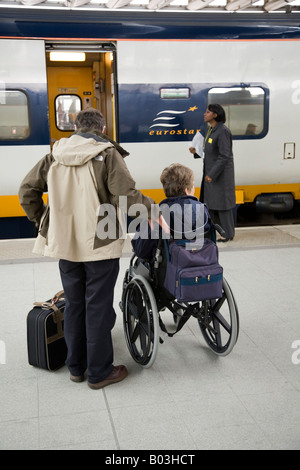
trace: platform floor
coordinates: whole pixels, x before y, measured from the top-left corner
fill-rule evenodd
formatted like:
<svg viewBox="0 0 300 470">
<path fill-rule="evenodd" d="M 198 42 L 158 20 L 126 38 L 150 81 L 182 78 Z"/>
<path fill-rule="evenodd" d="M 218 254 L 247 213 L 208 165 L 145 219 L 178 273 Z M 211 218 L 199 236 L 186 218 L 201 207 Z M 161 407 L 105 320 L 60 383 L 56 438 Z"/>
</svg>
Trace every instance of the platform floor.
<svg viewBox="0 0 300 470">
<path fill-rule="evenodd" d="M 143 369 L 132 360 L 124 339 L 121 311 L 118 306 L 121 295 L 123 275 L 129 263 L 130 243 L 126 244 L 115 294 L 116 324 L 113 333 L 115 352 L 115 364 L 125 363 L 130 373 L 126 380 L 98 391 L 90 390 L 85 382 L 78 384 L 71 383 L 66 366 L 53 373 L 28 366 L 26 343 L 26 317 L 34 301 L 47 299 L 61 288 L 57 262 L 31 255 L 32 240 L 0 241 L 1 322 L 0 329 L 0 449 L 60 449 L 73 450 L 100 449 L 104 451 L 141 450 L 188 450 L 194 452 L 204 449 L 300 449 L 300 323 L 299 298 L 300 266 L 300 225 L 289 226 L 248 228 L 238 229 L 234 241 L 219 245 L 221 265 L 238 303 L 240 318 L 240 334 L 238 342 L 230 355 L 223 358 L 215 356 L 206 346 L 195 319 L 191 319 L 174 338 L 163 337 L 164 343 L 160 345 L 156 361 L 150 369 Z"/>
</svg>

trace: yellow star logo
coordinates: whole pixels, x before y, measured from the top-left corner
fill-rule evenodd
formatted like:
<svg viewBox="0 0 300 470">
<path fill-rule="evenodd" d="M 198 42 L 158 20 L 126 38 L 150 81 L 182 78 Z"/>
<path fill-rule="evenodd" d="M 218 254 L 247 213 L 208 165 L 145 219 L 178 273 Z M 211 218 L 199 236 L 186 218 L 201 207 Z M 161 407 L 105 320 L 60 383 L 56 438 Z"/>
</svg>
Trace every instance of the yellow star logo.
<svg viewBox="0 0 300 470">
<path fill-rule="evenodd" d="M 192 106 L 194 107 L 190 107 L 188 111 L 194 111 L 198 109 L 198 107 L 196 106 Z"/>
</svg>

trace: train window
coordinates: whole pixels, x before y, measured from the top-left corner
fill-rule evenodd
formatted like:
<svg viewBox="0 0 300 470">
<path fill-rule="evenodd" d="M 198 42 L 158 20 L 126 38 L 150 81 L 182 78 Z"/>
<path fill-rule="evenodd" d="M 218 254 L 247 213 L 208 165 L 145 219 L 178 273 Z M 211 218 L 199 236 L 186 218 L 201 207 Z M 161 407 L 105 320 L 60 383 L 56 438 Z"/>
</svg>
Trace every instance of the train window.
<svg viewBox="0 0 300 470">
<path fill-rule="evenodd" d="M 0 140 L 19 140 L 26 139 L 30 133 L 29 119 L 28 106 L 28 100 L 25 93 L 17 90 L 0 90 Z"/>
<path fill-rule="evenodd" d="M 190 96 L 190 89 L 186 87 L 182 88 L 161 88 L 160 91 L 160 98 L 165 99 L 188 99 Z"/>
<path fill-rule="evenodd" d="M 75 95 L 60 95 L 55 98 L 56 124 L 57 128 L 62 131 L 71 131 L 75 129 L 75 124 L 76 115 L 81 109 L 81 100 L 79 96 Z"/>
<path fill-rule="evenodd" d="M 226 124 L 230 129 L 234 137 L 235 136 L 251 136 L 255 135 L 258 136 L 264 132 L 265 114 L 265 91 L 260 87 L 255 86 L 251 87 L 218 88 L 212 88 L 208 93 L 208 104 L 217 103 L 223 107 L 226 113 Z"/>
</svg>

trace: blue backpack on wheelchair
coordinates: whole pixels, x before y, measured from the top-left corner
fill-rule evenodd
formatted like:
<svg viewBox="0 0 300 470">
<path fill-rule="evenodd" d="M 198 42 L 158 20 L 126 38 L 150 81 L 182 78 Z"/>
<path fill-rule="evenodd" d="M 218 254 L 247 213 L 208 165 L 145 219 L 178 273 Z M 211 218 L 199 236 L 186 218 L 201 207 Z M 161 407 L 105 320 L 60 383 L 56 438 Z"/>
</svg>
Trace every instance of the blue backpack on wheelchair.
<svg viewBox="0 0 300 470">
<path fill-rule="evenodd" d="M 165 278 L 163 284 L 165 289 L 180 302 L 194 302 L 202 300 L 219 298 L 222 294 L 223 269 L 218 260 L 218 247 L 211 239 L 205 238 L 200 242 L 188 242 L 185 240 L 173 240 L 169 242 L 164 239 L 164 245 L 166 260 Z"/>
<path fill-rule="evenodd" d="M 170 234 L 169 239 L 160 229 L 156 257 L 161 255 L 160 265 L 156 262 L 155 266 L 159 266 L 161 273 L 159 277 L 159 286 L 161 286 L 180 302 L 195 302 L 203 300 L 219 298 L 222 293 L 223 270 L 218 261 L 218 248 L 216 244 L 216 230 L 206 206 L 192 198 L 188 198 L 190 211 L 184 214 L 179 205 L 174 212 L 174 200 L 186 203 L 187 198 L 169 198 L 160 204 L 164 218 L 170 223 Z M 163 205 L 167 201 L 169 205 Z M 171 206 L 172 212 L 168 210 Z"/>
</svg>

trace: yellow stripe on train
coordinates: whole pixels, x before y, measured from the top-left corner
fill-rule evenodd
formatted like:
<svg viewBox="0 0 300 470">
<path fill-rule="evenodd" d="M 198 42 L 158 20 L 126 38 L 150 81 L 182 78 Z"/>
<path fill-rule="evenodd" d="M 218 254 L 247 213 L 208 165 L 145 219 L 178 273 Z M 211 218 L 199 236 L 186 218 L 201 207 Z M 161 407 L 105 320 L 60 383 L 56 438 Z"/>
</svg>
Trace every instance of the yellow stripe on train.
<svg viewBox="0 0 300 470">
<path fill-rule="evenodd" d="M 18 195 L 10 195 L 8 196 L 0 196 L 0 218 L 9 217 L 17 217 L 24 216 L 26 215 L 20 204 Z M 46 193 L 43 197 L 45 204 L 47 201 L 47 196 Z"/>
<path fill-rule="evenodd" d="M 285 184 L 263 185 L 239 186 L 236 187 L 236 203 L 240 204 L 253 202 L 258 195 L 272 193 L 291 193 L 295 200 L 300 200 L 300 183 L 298 184 Z M 18 195 L 10 195 L 8 196 L 0 196 L 0 217 L 16 217 L 25 216 L 25 213 L 20 205 Z M 163 189 L 142 189 L 143 194 L 152 198 L 158 203 L 165 198 Z M 196 190 L 195 194 L 198 198 L 200 195 L 200 190 L 199 186 Z M 47 198 L 46 193 L 43 197 L 46 204 Z"/>
<path fill-rule="evenodd" d="M 295 200 L 300 200 L 300 183 L 298 184 L 284 184 L 262 185 L 240 186 L 236 186 L 236 205 L 254 202 L 255 198 L 260 194 L 281 193 L 291 193 Z M 142 190 L 143 194 L 153 198 L 157 203 L 166 198 L 162 189 L 146 189 Z M 199 198 L 200 194 L 200 188 L 198 187 L 195 192 L 195 196 Z"/>
</svg>

